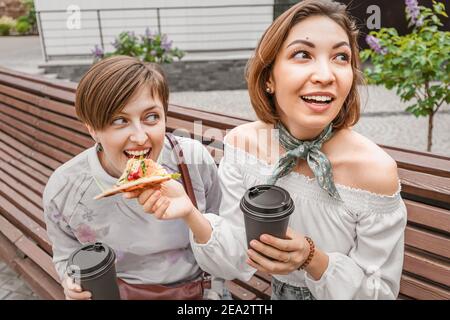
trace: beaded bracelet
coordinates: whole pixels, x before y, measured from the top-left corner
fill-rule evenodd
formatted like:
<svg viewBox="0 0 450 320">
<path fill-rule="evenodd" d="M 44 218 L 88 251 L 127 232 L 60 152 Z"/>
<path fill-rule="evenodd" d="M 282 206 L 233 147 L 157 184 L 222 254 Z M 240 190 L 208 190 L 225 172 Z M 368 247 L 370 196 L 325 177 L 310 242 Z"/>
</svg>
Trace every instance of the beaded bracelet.
<svg viewBox="0 0 450 320">
<path fill-rule="evenodd" d="M 306 268 L 308 266 L 312 259 L 314 255 L 315 251 L 315 247 L 314 243 L 312 239 L 306 236 L 305 237 L 305 238 L 309 244 L 310 250 L 309 254 L 307 258 L 303 264 L 298 268 L 298 270 L 302 270 Z"/>
</svg>

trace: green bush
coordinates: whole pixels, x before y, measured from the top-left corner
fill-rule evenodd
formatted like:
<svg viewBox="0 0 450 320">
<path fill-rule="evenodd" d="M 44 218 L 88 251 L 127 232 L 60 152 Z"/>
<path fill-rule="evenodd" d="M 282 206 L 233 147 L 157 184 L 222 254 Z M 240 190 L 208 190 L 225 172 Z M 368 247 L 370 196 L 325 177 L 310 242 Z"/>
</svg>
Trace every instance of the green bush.
<svg viewBox="0 0 450 320">
<path fill-rule="evenodd" d="M 29 24 L 28 21 L 18 21 L 15 28 L 18 33 L 21 34 L 25 34 L 29 32 L 31 28 L 30 22 Z"/>
<path fill-rule="evenodd" d="M 450 103 L 450 32 L 438 30 L 443 25 L 438 16 L 448 18 L 443 3 L 433 0 L 432 9 L 418 5 L 417 0 L 405 0 L 406 8 L 406 15 L 410 27 L 412 27 L 412 32 L 403 36 L 398 35 L 397 29 L 391 28 L 382 28 L 377 32 L 372 31 L 366 40 L 371 49 L 367 49 L 361 52 L 361 60 L 371 60 L 373 67 L 364 70 L 369 83 L 383 85 L 388 89 L 395 88 L 402 101 L 409 101 L 414 99 L 412 104 L 405 110 L 417 116 L 428 116 L 428 135 L 427 150 L 431 151 L 432 141 L 433 117 L 444 102 Z"/>
<path fill-rule="evenodd" d="M 37 34 L 37 26 L 36 13 L 34 4 L 34 0 L 21 0 L 22 3 L 26 9 L 26 15 L 19 17 L 17 21 L 19 23 L 24 22 L 25 22 L 29 25 L 28 30 L 23 33 L 28 33 Z M 26 25 L 23 23 L 21 27 L 23 31 L 24 30 Z M 21 33 L 17 28 L 15 29 L 20 33 Z"/>
<path fill-rule="evenodd" d="M 176 57 L 179 61 L 184 56 L 184 52 L 179 49 L 172 46 L 172 41 L 169 41 L 165 34 L 153 33 L 147 28 L 144 35 L 137 36 L 132 32 L 125 31 L 120 33 L 119 35 L 112 44 L 115 49 L 113 52 L 105 53 L 97 44 L 92 51 L 94 57 L 94 61 L 97 61 L 106 57 L 117 55 L 125 55 L 139 58 L 141 60 L 146 62 L 165 63 L 171 63 Z"/>
<path fill-rule="evenodd" d="M 14 28 L 16 24 L 16 22 L 15 20 L 11 18 L 6 16 L 2 16 L 0 19 L 0 36 L 7 36 L 10 34 L 10 30 Z"/>
</svg>

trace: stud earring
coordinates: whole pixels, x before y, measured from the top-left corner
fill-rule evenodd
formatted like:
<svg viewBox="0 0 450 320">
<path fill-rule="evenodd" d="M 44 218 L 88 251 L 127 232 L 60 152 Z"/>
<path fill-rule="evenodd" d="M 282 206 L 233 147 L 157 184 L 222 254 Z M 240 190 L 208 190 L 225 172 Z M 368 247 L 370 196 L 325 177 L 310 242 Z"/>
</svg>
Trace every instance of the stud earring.
<svg viewBox="0 0 450 320">
<path fill-rule="evenodd" d="M 266 87 L 266 92 L 270 94 L 272 93 L 272 91 L 270 87 Z"/>
<path fill-rule="evenodd" d="M 102 143 L 97 142 L 96 147 L 96 151 L 99 152 L 103 151 L 104 150 L 101 144 Z"/>
</svg>

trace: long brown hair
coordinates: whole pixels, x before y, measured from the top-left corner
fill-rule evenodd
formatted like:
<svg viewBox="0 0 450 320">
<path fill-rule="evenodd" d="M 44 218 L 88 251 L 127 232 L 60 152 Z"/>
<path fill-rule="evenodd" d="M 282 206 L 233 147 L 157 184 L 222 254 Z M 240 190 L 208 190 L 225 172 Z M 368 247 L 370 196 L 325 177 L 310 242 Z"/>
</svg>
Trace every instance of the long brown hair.
<svg viewBox="0 0 450 320">
<path fill-rule="evenodd" d="M 356 86 L 363 83 L 363 78 L 360 69 L 359 51 L 357 42 L 358 32 L 355 23 L 346 12 L 346 6 L 337 2 L 324 0 L 304 0 L 293 6 L 277 18 L 269 27 L 265 32 L 260 40 L 252 58 L 249 61 L 246 68 L 246 77 L 250 99 L 257 116 L 262 121 L 268 123 L 275 123 L 279 119 L 272 96 L 265 91 L 266 84 L 270 76 L 275 59 L 290 31 L 296 24 L 305 19 L 312 16 L 325 16 L 330 18 L 343 28 L 347 34 L 349 39 L 352 54 L 351 61 L 351 65 L 353 72 L 353 82 L 349 93 L 339 113 L 333 121 L 334 128 L 339 129 L 351 126 L 358 122 L 360 115 L 360 97 Z"/>
</svg>

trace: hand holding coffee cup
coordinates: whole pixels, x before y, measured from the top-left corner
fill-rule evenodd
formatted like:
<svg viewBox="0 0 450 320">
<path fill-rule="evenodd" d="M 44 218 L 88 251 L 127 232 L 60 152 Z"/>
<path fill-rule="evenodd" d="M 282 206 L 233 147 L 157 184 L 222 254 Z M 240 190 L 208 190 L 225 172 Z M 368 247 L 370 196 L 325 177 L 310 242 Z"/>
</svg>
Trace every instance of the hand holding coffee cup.
<svg viewBox="0 0 450 320">
<path fill-rule="evenodd" d="M 66 285 L 67 289 L 66 296 L 77 298 L 85 297 L 90 293 L 93 300 L 120 300 L 120 294 L 118 286 L 115 265 L 116 256 L 113 249 L 103 243 L 98 242 L 87 244 L 76 250 L 71 254 L 68 260 L 67 274 L 70 279 L 63 282 L 63 286 Z M 76 294 L 78 290 L 80 294 Z"/>
<path fill-rule="evenodd" d="M 247 239 L 249 260 L 246 263 L 259 270 L 274 274 L 287 274 L 297 269 L 308 256 L 309 252 L 309 247 L 304 237 L 295 233 L 292 229 L 288 228 L 289 220 L 290 216 L 294 210 L 294 204 L 288 192 L 284 189 L 278 186 L 270 185 L 258 185 L 247 190 L 240 202 L 240 207 L 243 212 Z"/>
<path fill-rule="evenodd" d="M 81 287 L 80 285 L 75 283 L 71 277 L 66 274 L 65 278 L 62 282 L 63 290 L 64 288 L 64 293 L 66 300 L 91 300 L 92 295 L 91 292 L 87 291 L 82 291 Z"/>
<path fill-rule="evenodd" d="M 261 235 L 260 240 L 251 240 L 249 250 L 247 251 L 249 258 L 247 261 L 248 264 L 258 270 L 264 273 L 285 275 L 297 270 L 305 262 L 308 257 L 310 252 L 310 248 L 308 243 L 303 235 L 296 233 L 290 228 L 288 226 L 286 233 L 286 239 L 279 238 L 266 234 Z"/>
</svg>

